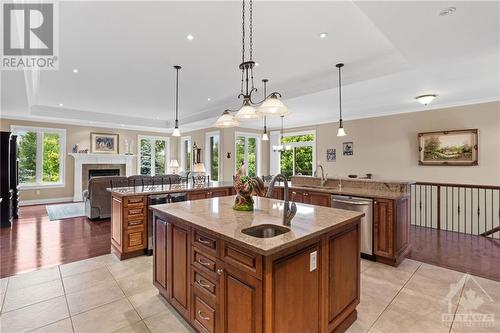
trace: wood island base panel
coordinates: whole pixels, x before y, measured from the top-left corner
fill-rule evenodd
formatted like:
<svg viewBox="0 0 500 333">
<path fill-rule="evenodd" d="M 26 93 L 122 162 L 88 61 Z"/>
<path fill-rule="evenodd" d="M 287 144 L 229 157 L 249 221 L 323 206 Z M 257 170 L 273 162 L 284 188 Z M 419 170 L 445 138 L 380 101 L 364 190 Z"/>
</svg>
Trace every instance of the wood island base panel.
<svg viewBox="0 0 500 333">
<path fill-rule="evenodd" d="M 255 197 L 255 212 L 236 212 L 231 209 L 235 196 L 225 197 L 164 205 L 153 206 L 154 246 L 154 283 L 160 293 L 197 332 L 237 333 L 345 332 L 357 317 L 356 307 L 359 303 L 360 293 L 360 220 L 363 215 L 355 212 L 303 204 L 298 204 L 298 210 L 288 233 L 270 238 L 256 238 L 242 233 L 245 228 L 265 223 L 281 225 L 282 201 Z"/>
</svg>

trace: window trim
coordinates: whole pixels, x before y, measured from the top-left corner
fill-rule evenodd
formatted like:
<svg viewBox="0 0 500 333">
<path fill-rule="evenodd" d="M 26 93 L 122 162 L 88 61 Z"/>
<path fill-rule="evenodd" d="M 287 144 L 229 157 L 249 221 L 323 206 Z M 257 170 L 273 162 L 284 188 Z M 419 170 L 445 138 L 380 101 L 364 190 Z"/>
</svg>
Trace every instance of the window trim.
<svg viewBox="0 0 500 333">
<path fill-rule="evenodd" d="M 35 183 L 28 184 L 24 183 L 19 183 L 20 189 L 33 189 L 56 188 L 65 187 L 65 177 L 66 155 L 66 129 L 56 128 L 40 127 L 16 125 L 11 125 L 11 132 L 18 136 L 20 131 L 37 132 L 36 163 Z M 58 134 L 60 139 L 59 178 L 59 182 L 45 183 L 42 181 L 43 167 L 43 135 L 38 135 L 45 133 Z"/>
<path fill-rule="evenodd" d="M 314 140 L 305 142 L 298 142 L 286 143 L 291 146 L 293 151 L 297 147 L 312 146 L 313 151 L 312 154 L 312 162 L 313 172 L 316 165 L 316 158 L 317 134 L 315 129 L 310 130 L 305 130 L 290 132 L 284 132 L 283 137 L 299 136 L 303 135 L 307 135 L 311 134 L 314 135 Z M 270 161 L 274 161 L 277 162 L 277 168 L 270 165 L 270 170 L 278 170 L 281 174 L 281 154 L 272 150 L 272 142 L 270 148 L 270 153 L 271 157 Z M 292 166 L 293 170 L 292 172 L 295 177 L 295 152 L 293 158 L 293 164 Z M 280 131 L 272 131 L 270 134 L 271 138 L 273 136 L 279 135 Z M 278 158 L 272 158 L 273 154 L 277 154 L 276 157 Z"/>
<path fill-rule="evenodd" d="M 140 171 L 141 169 L 141 153 L 140 146 L 141 140 L 146 139 L 150 141 L 150 143 L 153 141 L 165 141 L 165 147 L 166 151 L 165 158 L 165 174 L 168 174 L 168 169 L 170 161 L 170 138 L 168 137 L 157 136 L 145 135 L 140 135 L 139 133 L 137 143 L 137 175 L 141 175 Z M 155 145 L 151 144 L 151 172 L 150 176 L 156 176 L 155 162 L 156 155 L 155 152 Z"/>
<path fill-rule="evenodd" d="M 213 131 L 205 133 L 205 164 L 206 174 L 211 175 L 211 168 L 210 151 L 209 146 L 210 148 L 210 137 L 215 136 L 219 137 L 218 138 L 219 147 L 218 158 L 218 180 L 216 181 L 221 181 L 222 172 L 221 163 L 221 151 L 222 153 L 221 144 L 222 146 L 220 131 Z M 214 180 L 211 178 L 210 176 L 210 180 Z"/>
<path fill-rule="evenodd" d="M 261 136 L 256 133 L 236 131 L 234 138 L 235 143 L 234 146 L 234 163 L 233 165 L 235 174 L 237 170 L 236 146 L 237 142 L 237 137 L 245 137 L 245 153 L 244 160 L 248 162 L 248 138 L 252 138 L 256 139 L 256 157 L 257 161 L 256 170 L 256 176 L 261 176 L 262 172 L 261 164 L 261 151 L 262 153 L 261 144 Z M 246 170 L 246 175 L 248 175 L 248 166 Z"/>
<path fill-rule="evenodd" d="M 192 141 L 191 136 L 183 136 L 185 137 L 181 137 L 180 144 L 180 162 L 181 170 L 186 171 L 186 161 L 185 156 L 186 158 L 186 152 L 184 147 L 184 143 L 189 140 L 188 149 L 190 150 L 191 156 L 189 168 L 189 171 L 193 170 L 192 169 Z"/>
</svg>

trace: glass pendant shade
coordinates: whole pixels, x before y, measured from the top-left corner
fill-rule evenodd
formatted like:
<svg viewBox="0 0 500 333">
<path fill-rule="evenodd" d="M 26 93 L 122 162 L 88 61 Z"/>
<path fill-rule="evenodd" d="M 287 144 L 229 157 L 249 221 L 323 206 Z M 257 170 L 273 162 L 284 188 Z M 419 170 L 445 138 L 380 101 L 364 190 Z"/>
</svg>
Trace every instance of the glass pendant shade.
<svg viewBox="0 0 500 333">
<path fill-rule="evenodd" d="M 345 136 L 346 136 L 346 133 L 343 127 L 339 127 L 337 134 L 338 137 Z"/>
<path fill-rule="evenodd" d="M 239 126 L 239 122 L 227 111 L 224 111 L 222 115 L 219 117 L 214 125 L 214 127 L 221 128 L 227 128 Z"/>
<path fill-rule="evenodd" d="M 263 133 L 262 138 L 261 140 L 264 141 L 269 141 L 269 137 L 267 133 Z"/>
<path fill-rule="evenodd" d="M 243 121 L 258 119 L 260 117 L 259 116 L 256 112 L 255 108 L 248 103 L 246 101 L 244 104 L 236 114 L 235 118 L 238 120 Z"/>
<path fill-rule="evenodd" d="M 174 129 L 172 135 L 173 137 L 177 137 L 181 136 L 181 135 L 180 131 L 178 127 L 177 127 L 175 128 Z"/>
<path fill-rule="evenodd" d="M 262 105 L 258 108 L 257 113 L 261 115 L 272 116 L 283 116 L 288 114 L 289 112 L 287 107 L 274 95 L 272 95 L 264 101 Z"/>
</svg>

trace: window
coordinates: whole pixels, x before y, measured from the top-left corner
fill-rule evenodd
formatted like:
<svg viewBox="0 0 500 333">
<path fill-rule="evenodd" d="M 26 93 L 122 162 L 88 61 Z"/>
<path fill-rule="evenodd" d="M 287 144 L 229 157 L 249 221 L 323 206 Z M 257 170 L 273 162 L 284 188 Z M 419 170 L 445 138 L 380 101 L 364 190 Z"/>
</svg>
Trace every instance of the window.
<svg viewBox="0 0 500 333">
<path fill-rule="evenodd" d="M 39 187 L 64 186 L 65 141 L 66 131 L 63 129 L 43 128 L 12 126 L 12 132 L 18 135 L 19 163 L 19 181 L 22 187 Z"/>
<path fill-rule="evenodd" d="M 313 175 L 313 167 L 315 164 L 315 131 L 309 132 L 285 133 L 282 138 L 281 142 L 286 149 L 281 152 L 275 152 L 271 151 L 271 167 L 272 173 L 280 172 L 289 179 L 294 175 Z M 271 136 L 272 145 L 277 145 L 279 141 L 279 133 L 272 133 Z"/>
<path fill-rule="evenodd" d="M 192 150 L 191 137 L 182 137 L 181 140 L 181 162 L 180 160 L 182 170 L 186 171 L 190 171 L 191 169 L 191 158 Z"/>
<path fill-rule="evenodd" d="M 138 168 L 141 175 L 149 175 L 153 176 L 166 174 L 167 170 L 167 163 L 169 155 L 168 147 L 169 141 L 167 137 L 160 137 L 144 136 L 138 135 L 138 150 L 139 154 L 138 163 Z"/>
<path fill-rule="evenodd" d="M 258 135 L 245 133 L 238 133 L 238 131 L 235 135 L 236 138 L 235 143 L 235 170 L 238 170 L 242 164 L 246 164 L 246 174 L 251 177 L 254 177 L 260 174 L 260 161 L 259 157 L 260 145 L 260 138 Z"/>
<path fill-rule="evenodd" d="M 206 133 L 206 143 L 205 147 L 206 155 L 205 161 L 207 161 L 206 169 L 208 174 L 210 175 L 210 179 L 214 181 L 219 181 L 220 179 L 220 135 L 218 131 L 214 132 Z"/>
</svg>

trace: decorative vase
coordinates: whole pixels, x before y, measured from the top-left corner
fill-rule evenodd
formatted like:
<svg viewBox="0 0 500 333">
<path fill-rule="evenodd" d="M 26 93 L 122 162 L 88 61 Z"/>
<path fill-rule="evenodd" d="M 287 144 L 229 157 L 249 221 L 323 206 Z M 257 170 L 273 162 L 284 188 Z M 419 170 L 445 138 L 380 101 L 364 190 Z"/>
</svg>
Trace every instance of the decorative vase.
<svg viewBox="0 0 500 333">
<path fill-rule="evenodd" d="M 257 177 L 250 177 L 245 175 L 245 168 L 243 164 L 234 177 L 234 187 L 236 194 L 235 202 L 232 209 L 239 211 L 254 211 L 254 201 L 252 197 L 252 194 L 262 195 L 264 192 L 264 185 L 261 179 Z"/>
</svg>

